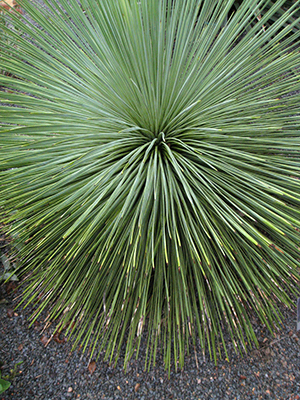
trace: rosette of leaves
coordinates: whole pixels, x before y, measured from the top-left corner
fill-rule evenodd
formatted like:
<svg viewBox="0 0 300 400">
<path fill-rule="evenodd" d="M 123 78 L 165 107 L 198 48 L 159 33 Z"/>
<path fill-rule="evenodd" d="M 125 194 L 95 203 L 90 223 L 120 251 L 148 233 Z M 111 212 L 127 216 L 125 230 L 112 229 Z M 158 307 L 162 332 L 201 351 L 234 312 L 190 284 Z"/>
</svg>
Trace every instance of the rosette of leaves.
<svg viewBox="0 0 300 400">
<path fill-rule="evenodd" d="M 188 0 L 90 0 L 35 3 L 21 0 L 25 18 L 15 13 L 9 14 L 20 35 L 4 26 L 5 36 L 18 43 L 18 49 L 3 47 L 0 65 L 13 76 L 1 76 L 1 86 L 8 90 L 1 92 L 1 207 L 4 221 L 25 245 L 20 249 L 21 267 L 19 273 L 26 281 L 21 305 L 36 304 L 33 320 L 46 308 L 59 328 L 68 326 L 67 331 L 85 348 L 91 345 L 91 353 L 104 349 L 109 360 L 117 359 L 122 349 L 126 364 L 143 339 L 146 343 L 146 365 L 154 364 L 158 347 L 168 368 L 172 360 L 181 367 L 189 347 L 201 348 L 216 360 L 227 349 L 224 335 L 227 330 L 237 350 L 257 342 L 250 319 L 255 315 L 272 331 L 281 319 L 277 304 L 291 305 L 297 290 L 299 260 L 300 170 L 299 111 L 300 67 L 298 18 L 299 0 L 284 9 L 285 1 L 244 1 L 232 12 L 234 1 Z"/>
</svg>

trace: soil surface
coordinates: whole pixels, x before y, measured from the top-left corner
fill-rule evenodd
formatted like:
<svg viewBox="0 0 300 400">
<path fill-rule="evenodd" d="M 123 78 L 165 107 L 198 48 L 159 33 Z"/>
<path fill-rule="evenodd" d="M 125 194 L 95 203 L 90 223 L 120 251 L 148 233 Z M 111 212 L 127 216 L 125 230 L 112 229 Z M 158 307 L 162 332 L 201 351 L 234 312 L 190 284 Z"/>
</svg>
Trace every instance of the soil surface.
<svg viewBox="0 0 300 400">
<path fill-rule="evenodd" d="M 293 400 L 300 399 L 300 331 L 296 332 L 296 311 L 281 307 L 284 318 L 284 325 L 274 337 L 258 321 L 254 324 L 260 348 L 251 350 L 244 356 L 236 355 L 228 337 L 229 360 L 218 360 L 217 367 L 211 360 L 204 361 L 201 351 L 197 351 L 198 367 L 193 354 L 186 357 L 184 370 L 178 372 L 172 367 L 170 378 L 164 368 L 162 357 L 158 357 L 156 365 L 148 372 L 144 371 L 145 355 L 145 345 L 142 346 L 138 360 L 132 359 L 126 374 L 123 369 L 124 354 L 122 354 L 116 366 L 110 366 L 104 359 L 104 354 L 101 354 L 97 361 L 90 360 L 88 354 L 83 355 L 78 349 L 71 353 L 71 343 L 65 341 L 63 336 L 51 338 L 51 326 L 44 330 L 43 318 L 30 327 L 30 309 L 13 309 L 16 303 L 15 299 L 21 292 L 13 282 L 0 286 L 0 357 L 2 378 L 10 374 L 11 387 L 0 396 L 0 400 L 60 400 L 75 399 L 86 400 L 93 399 L 98 400 L 105 399 L 109 400 L 128 399 L 146 400 L 151 399 L 188 399 L 192 400 L 207 399 L 227 400 L 258 399 L 272 399 Z"/>
</svg>

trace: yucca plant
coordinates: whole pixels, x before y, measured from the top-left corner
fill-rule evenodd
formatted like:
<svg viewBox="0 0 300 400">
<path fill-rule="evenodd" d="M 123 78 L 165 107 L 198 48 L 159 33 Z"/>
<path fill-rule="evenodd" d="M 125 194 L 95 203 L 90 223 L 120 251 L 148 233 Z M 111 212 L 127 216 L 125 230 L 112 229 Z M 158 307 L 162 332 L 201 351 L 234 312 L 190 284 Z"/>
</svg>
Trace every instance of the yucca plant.
<svg viewBox="0 0 300 400">
<path fill-rule="evenodd" d="M 234 1 L 188 0 L 73 0 L 45 1 L 43 6 L 32 1 L 20 0 L 25 16 L 9 13 L 14 30 L 5 25 L 1 29 L 9 42 L 17 43 L 17 48 L 1 45 L 1 66 L 10 76 L 1 76 L 1 197 L 2 217 L 11 235 L 19 236 L 21 265 L 19 271 L 25 282 L 22 305 L 35 304 L 33 320 L 48 309 L 50 321 L 57 320 L 57 329 L 68 326 L 67 333 L 74 334 L 75 345 L 91 346 L 91 352 L 105 350 L 108 358 L 116 360 L 125 344 L 125 366 L 142 339 L 146 341 L 146 366 L 155 363 L 157 349 L 163 353 L 166 367 L 170 368 L 171 360 L 181 367 L 190 345 L 199 346 L 216 360 L 226 349 L 224 334 L 228 330 L 237 350 L 257 342 L 250 320 L 254 314 L 273 332 L 281 317 L 277 304 L 291 305 L 297 292 L 300 231 L 300 130 L 299 112 L 300 66 L 298 18 L 299 0 L 284 9 L 285 1 L 244 0 L 233 13 Z"/>
</svg>

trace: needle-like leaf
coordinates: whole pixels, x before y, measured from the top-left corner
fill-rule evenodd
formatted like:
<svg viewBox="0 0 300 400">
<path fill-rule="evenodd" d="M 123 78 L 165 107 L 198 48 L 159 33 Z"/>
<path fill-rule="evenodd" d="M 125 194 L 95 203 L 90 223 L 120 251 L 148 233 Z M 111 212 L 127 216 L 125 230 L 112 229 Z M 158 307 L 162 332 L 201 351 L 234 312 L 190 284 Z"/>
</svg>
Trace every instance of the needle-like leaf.
<svg viewBox="0 0 300 400">
<path fill-rule="evenodd" d="M 294 1 L 128 0 L 45 0 L 43 6 L 39 1 L 19 0 L 23 15 L 12 10 L 2 10 L 1 40 L 0 143 L 1 213 L 8 230 L 21 241 L 19 274 L 26 277 L 22 302 L 24 306 L 37 302 L 33 320 L 47 307 L 50 319 L 58 321 L 58 329 L 64 326 L 85 348 L 92 343 L 92 352 L 103 349 L 110 360 L 117 359 L 124 342 L 126 346 L 125 367 L 143 337 L 147 337 L 147 364 L 155 363 L 156 353 L 160 342 L 166 366 L 170 368 L 172 358 L 182 368 L 190 343 L 197 343 L 216 360 L 226 348 L 224 333 L 227 329 L 237 350 L 256 341 L 250 315 L 256 314 L 272 331 L 281 317 L 277 307 L 278 301 L 290 306 L 297 291 L 300 237 L 300 112 L 299 0 Z"/>
</svg>

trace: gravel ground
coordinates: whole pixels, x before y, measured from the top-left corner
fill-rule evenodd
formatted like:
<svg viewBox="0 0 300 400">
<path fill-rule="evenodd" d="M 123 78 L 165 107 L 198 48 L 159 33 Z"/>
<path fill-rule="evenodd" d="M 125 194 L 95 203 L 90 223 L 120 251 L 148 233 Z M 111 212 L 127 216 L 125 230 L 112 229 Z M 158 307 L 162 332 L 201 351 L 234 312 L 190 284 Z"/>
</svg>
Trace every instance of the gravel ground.
<svg viewBox="0 0 300 400">
<path fill-rule="evenodd" d="M 300 399 L 300 331 L 296 333 L 296 311 L 281 308 L 285 318 L 283 327 L 273 338 L 262 325 L 256 324 L 256 331 L 260 347 L 251 351 L 243 357 L 235 354 L 229 342 L 229 361 L 219 361 L 216 367 L 212 361 L 204 361 L 199 351 L 197 368 L 194 355 L 187 357 L 184 370 L 176 373 L 173 367 L 170 378 L 164 369 L 163 360 L 159 357 L 155 367 L 148 372 L 144 372 L 144 348 L 142 347 L 139 359 L 131 361 L 127 373 L 124 373 L 123 366 L 124 355 L 121 355 L 116 367 L 109 366 L 103 355 L 89 367 L 89 357 L 77 351 L 70 353 L 71 344 L 64 341 L 62 337 L 51 340 L 46 347 L 43 342 L 51 336 L 51 327 L 43 331 L 43 323 L 42 319 L 30 328 L 28 318 L 31 311 L 23 310 L 13 311 L 14 299 L 18 294 L 18 289 L 12 290 L 12 284 L 5 284 L 0 289 L 0 356 L 2 376 L 7 375 L 19 361 L 23 363 L 16 366 L 16 377 L 11 379 L 12 385 L 6 392 L 0 395 L 0 400 L 29 400 L 108 399 L 137 399 L 141 400 L 154 399 L 215 399 L 219 400 L 258 399 L 276 399 L 293 400 Z M 96 367 L 94 371 L 90 371 L 92 366 Z"/>
</svg>

